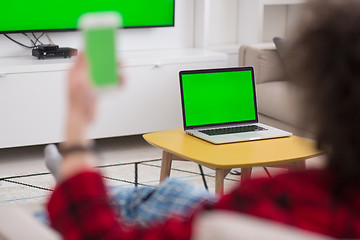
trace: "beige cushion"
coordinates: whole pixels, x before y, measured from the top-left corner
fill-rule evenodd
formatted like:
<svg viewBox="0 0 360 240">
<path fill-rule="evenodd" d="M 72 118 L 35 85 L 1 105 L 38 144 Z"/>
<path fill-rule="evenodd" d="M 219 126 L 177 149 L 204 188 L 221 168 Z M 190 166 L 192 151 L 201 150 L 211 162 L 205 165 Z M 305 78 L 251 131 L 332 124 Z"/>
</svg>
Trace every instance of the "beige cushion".
<svg viewBox="0 0 360 240">
<path fill-rule="evenodd" d="M 307 137 L 309 136 L 313 137 L 312 131 L 308 126 L 304 127 L 303 122 L 304 114 L 302 114 L 298 103 L 301 102 L 301 92 L 293 87 L 288 81 L 284 65 L 273 42 L 269 42 L 267 43 L 259 43 L 241 46 L 239 52 L 239 61 L 240 65 L 254 66 L 255 72 L 255 78 L 257 85 L 257 90 L 258 110 L 260 119 L 263 123 L 289 131 L 296 135 Z"/>
<path fill-rule="evenodd" d="M 284 81 L 275 81 L 273 82 L 268 82 L 259 84 L 256 86 L 257 90 L 258 112 L 266 116 L 276 119 L 280 120 L 290 125 L 298 127 L 302 126 L 301 122 L 302 118 L 299 107 L 300 97 L 301 93 L 299 89 L 294 87 L 291 83 Z"/>
<path fill-rule="evenodd" d="M 16 239 L 37 240 L 41 239 L 52 240 L 60 240 L 61 238 L 55 231 L 41 223 L 40 224 L 40 220 L 36 219 L 27 211 L 19 207 L 13 206 L 4 206 L 0 208 L 0 239 Z"/>
<path fill-rule="evenodd" d="M 296 228 L 271 221 L 254 217 L 248 215 L 223 211 L 214 211 L 212 212 L 204 213 L 195 220 L 193 240 L 238 240 L 242 239 L 249 240 L 257 240 L 261 239 L 272 240 L 301 240 L 305 239 L 310 240 L 322 240 L 331 239 L 331 238 Z"/>
<path fill-rule="evenodd" d="M 282 80 L 285 79 L 285 72 L 283 64 L 281 60 L 274 44 L 272 43 L 257 43 L 259 44 L 245 45 L 241 46 L 239 52 L 239 64 L 242 66 L 253 66 L 255 70 L 255 79 L 257 83 L 261 83 L 265 82 Z"/>
</svg>

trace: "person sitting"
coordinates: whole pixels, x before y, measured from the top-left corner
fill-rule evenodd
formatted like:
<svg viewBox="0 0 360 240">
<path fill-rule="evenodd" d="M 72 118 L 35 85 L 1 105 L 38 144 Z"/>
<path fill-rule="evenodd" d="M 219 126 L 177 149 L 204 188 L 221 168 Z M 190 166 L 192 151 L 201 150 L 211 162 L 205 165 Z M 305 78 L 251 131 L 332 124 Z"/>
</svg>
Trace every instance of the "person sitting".
<svg viewBox="0 0 360 240">
<path fill-rule="evenodd" d="M 298 34 L 290 45 L 288 56 L 292 56 L 289 67 L 292 76 L 296 78 L 295 82 L 305 89 L 307 102 L 306 107 L 311 117 L 309 122 L 313 127 L 319 147 L 327 150 L 327 166 L 323 169 L 314 169 L 277 175 L 272 178 L 253 178 L 240 184 L 227 194 L 212 202 L 202 202 L 190 213 L 180 217 L 170 211 L 168 217 L 145 226 L 140 224 L 126 224 L 114 209 L 101 176 L 95 167 L 92 142 L 86 139 L 87 128 L 95 116 L 95 97 L 88 79 L 86 60 L 84 56 L 79 56 L 68 77 L 68 107 L 65 140 L 59 147 L 63 158 L 60 162 L 57 174 L 58 183 L 48 202 L 48 211 L 51 225 L 67 239 L 191 239 L 194 232 L 193 222 L 205 212 L 227 211 L 240 214 L 246 214 L 293 226 L 302 229 L 338 238 L 360 238 L 360 128 L 358 124 L 360 120 L 360 31 L 358 24 L 360 20 L 360 0 L 312 0 L 307 3 L 307 17 L 298 30 Z"/>
</svg>

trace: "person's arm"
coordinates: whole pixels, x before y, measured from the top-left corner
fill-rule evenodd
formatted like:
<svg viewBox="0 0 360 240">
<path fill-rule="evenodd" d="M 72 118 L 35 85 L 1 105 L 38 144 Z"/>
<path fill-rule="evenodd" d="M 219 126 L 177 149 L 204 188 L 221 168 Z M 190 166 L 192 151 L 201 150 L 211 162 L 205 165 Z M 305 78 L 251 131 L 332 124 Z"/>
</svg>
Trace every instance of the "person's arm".
<svg viewBox="0 0 360 240">
<path fill-rule="evenodd" d="M 89 124 L 93 121 L 95 112 L 95 96 L 88 80 L 86 62 L 84 56 L 80 54 L 73 68 L 70 70 L 68 80 L 68 109 L 65 130 L 65 142 L 60 145 L 60 151 L 63 155 L 63 160 L 61 163 L 58 175 L 59 182 L 50 198 L 47 206 L 51 225 L 66 239 L 165 239 L 189 239 L 191 234 L 191 222 L 174 219 L 168 221 L 163 225 L 157 225 L 147 229 L 136 226 L 129 227 L 120 223 L 112 207 L 102 178 L 95 168 L 94 159 L 94 154 L 91 150 L 91 141 L 87 140 L 87 129 Z"/>
<path fill-rule="evenodd" d="M 90 149 L 92 142 L 87 139 L 87 131 L 89 124 L 91 124 L 95 115 L 95 108 L 96 101 L 94 92 L 89 83 L 86 61 L 84 55 L 80 54 L 75 64 L 69 72 L 67 84 L 68 102 L 65 131 L 65 142 L 60 145 L 60 150 L 68 150 L 72 148 L 86 148 Z M 63 154 L 63 160 L 59 170 L 59 177 L 61 180 L 65 180 L 76 174 L 85 170 L 90 171 L 94 170 L 93 155 L 92 151 L 75 151 Z"/>
<path fill-rule="evenodd" d="M 95 112 L 95 96 L 88 79 L 86 61 L 83 55 L 80 55 L 75 64 L 69 72 L 67 84 L 68 103 L 65 130 L 65 141 L 59 145 L 60 152 L 64 155 L 59 167 L 58 176 L 59 183 L 51 197 L 48 203 L 48 210 L 50 219 L 52 226 L 60 232 L 65 239 L 81 239 L 91 236 L 99 236 L 103 237 L 113 235 L 119 236 L 121 228 L 111 207 L 102 178 L 95 169 L 94 158 L 94 154 L 91 149 L 92 143 L 87 137 L 87 129 L 89 125 L 93 121 Z"/>
</svg>

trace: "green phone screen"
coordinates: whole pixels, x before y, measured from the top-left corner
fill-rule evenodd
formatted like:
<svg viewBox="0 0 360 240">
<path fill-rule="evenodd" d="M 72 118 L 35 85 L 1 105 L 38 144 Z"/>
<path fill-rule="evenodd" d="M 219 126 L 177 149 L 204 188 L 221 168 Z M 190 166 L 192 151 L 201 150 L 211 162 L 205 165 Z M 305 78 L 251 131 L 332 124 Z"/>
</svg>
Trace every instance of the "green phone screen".
<svg viewBox="0 0 360 240">
<path fill-rule="evenodd" d="M 118 75 L 116 49 L 115 50 L 116 42 L 116 36 L 117 32 L 115 28 L 109 28 L 100 28 L 88 29 L 84 30 L 85 35 L 86 43 L 85 49 L 88 61 L 90 72 L 91 78 L 94 85 L 98 87 L 104 87 L 113 85 L 117 85 L 118 81 Z"/>
</svg>

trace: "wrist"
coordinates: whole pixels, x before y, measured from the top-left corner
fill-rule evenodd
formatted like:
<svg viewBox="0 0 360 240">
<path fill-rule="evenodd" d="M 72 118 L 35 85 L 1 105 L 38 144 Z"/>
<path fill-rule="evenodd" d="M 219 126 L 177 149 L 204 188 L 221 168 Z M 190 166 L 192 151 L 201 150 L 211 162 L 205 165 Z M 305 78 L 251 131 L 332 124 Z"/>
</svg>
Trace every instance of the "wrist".
<svg viewBox="0 0 360 240">
<path fill-rule="evenodd" d="M 64 158 L 69 155 L 74 154 L 88 153 L 92 154 L 96 152 L 95 149 L 95 147 L 92 140 L 91 142 L 90 140 L 86 142 L 66 142 L 59 145 L 59 151 L 60 153 Z"/>
<path fill-rule="evenodd" d="M 63 160 L 60 166 L 59 173 L 59 180 L 63 181 L 81 172 L 88 171 L 95 171 L 95 165 L 96 167 L 94 155 L 95 151 L 93 142 L 88 140 L 85 144 L 77 142 L 76 143 L 64 142 L 59 145 L 59 151 L 63 158 Z"/>
</svg>

